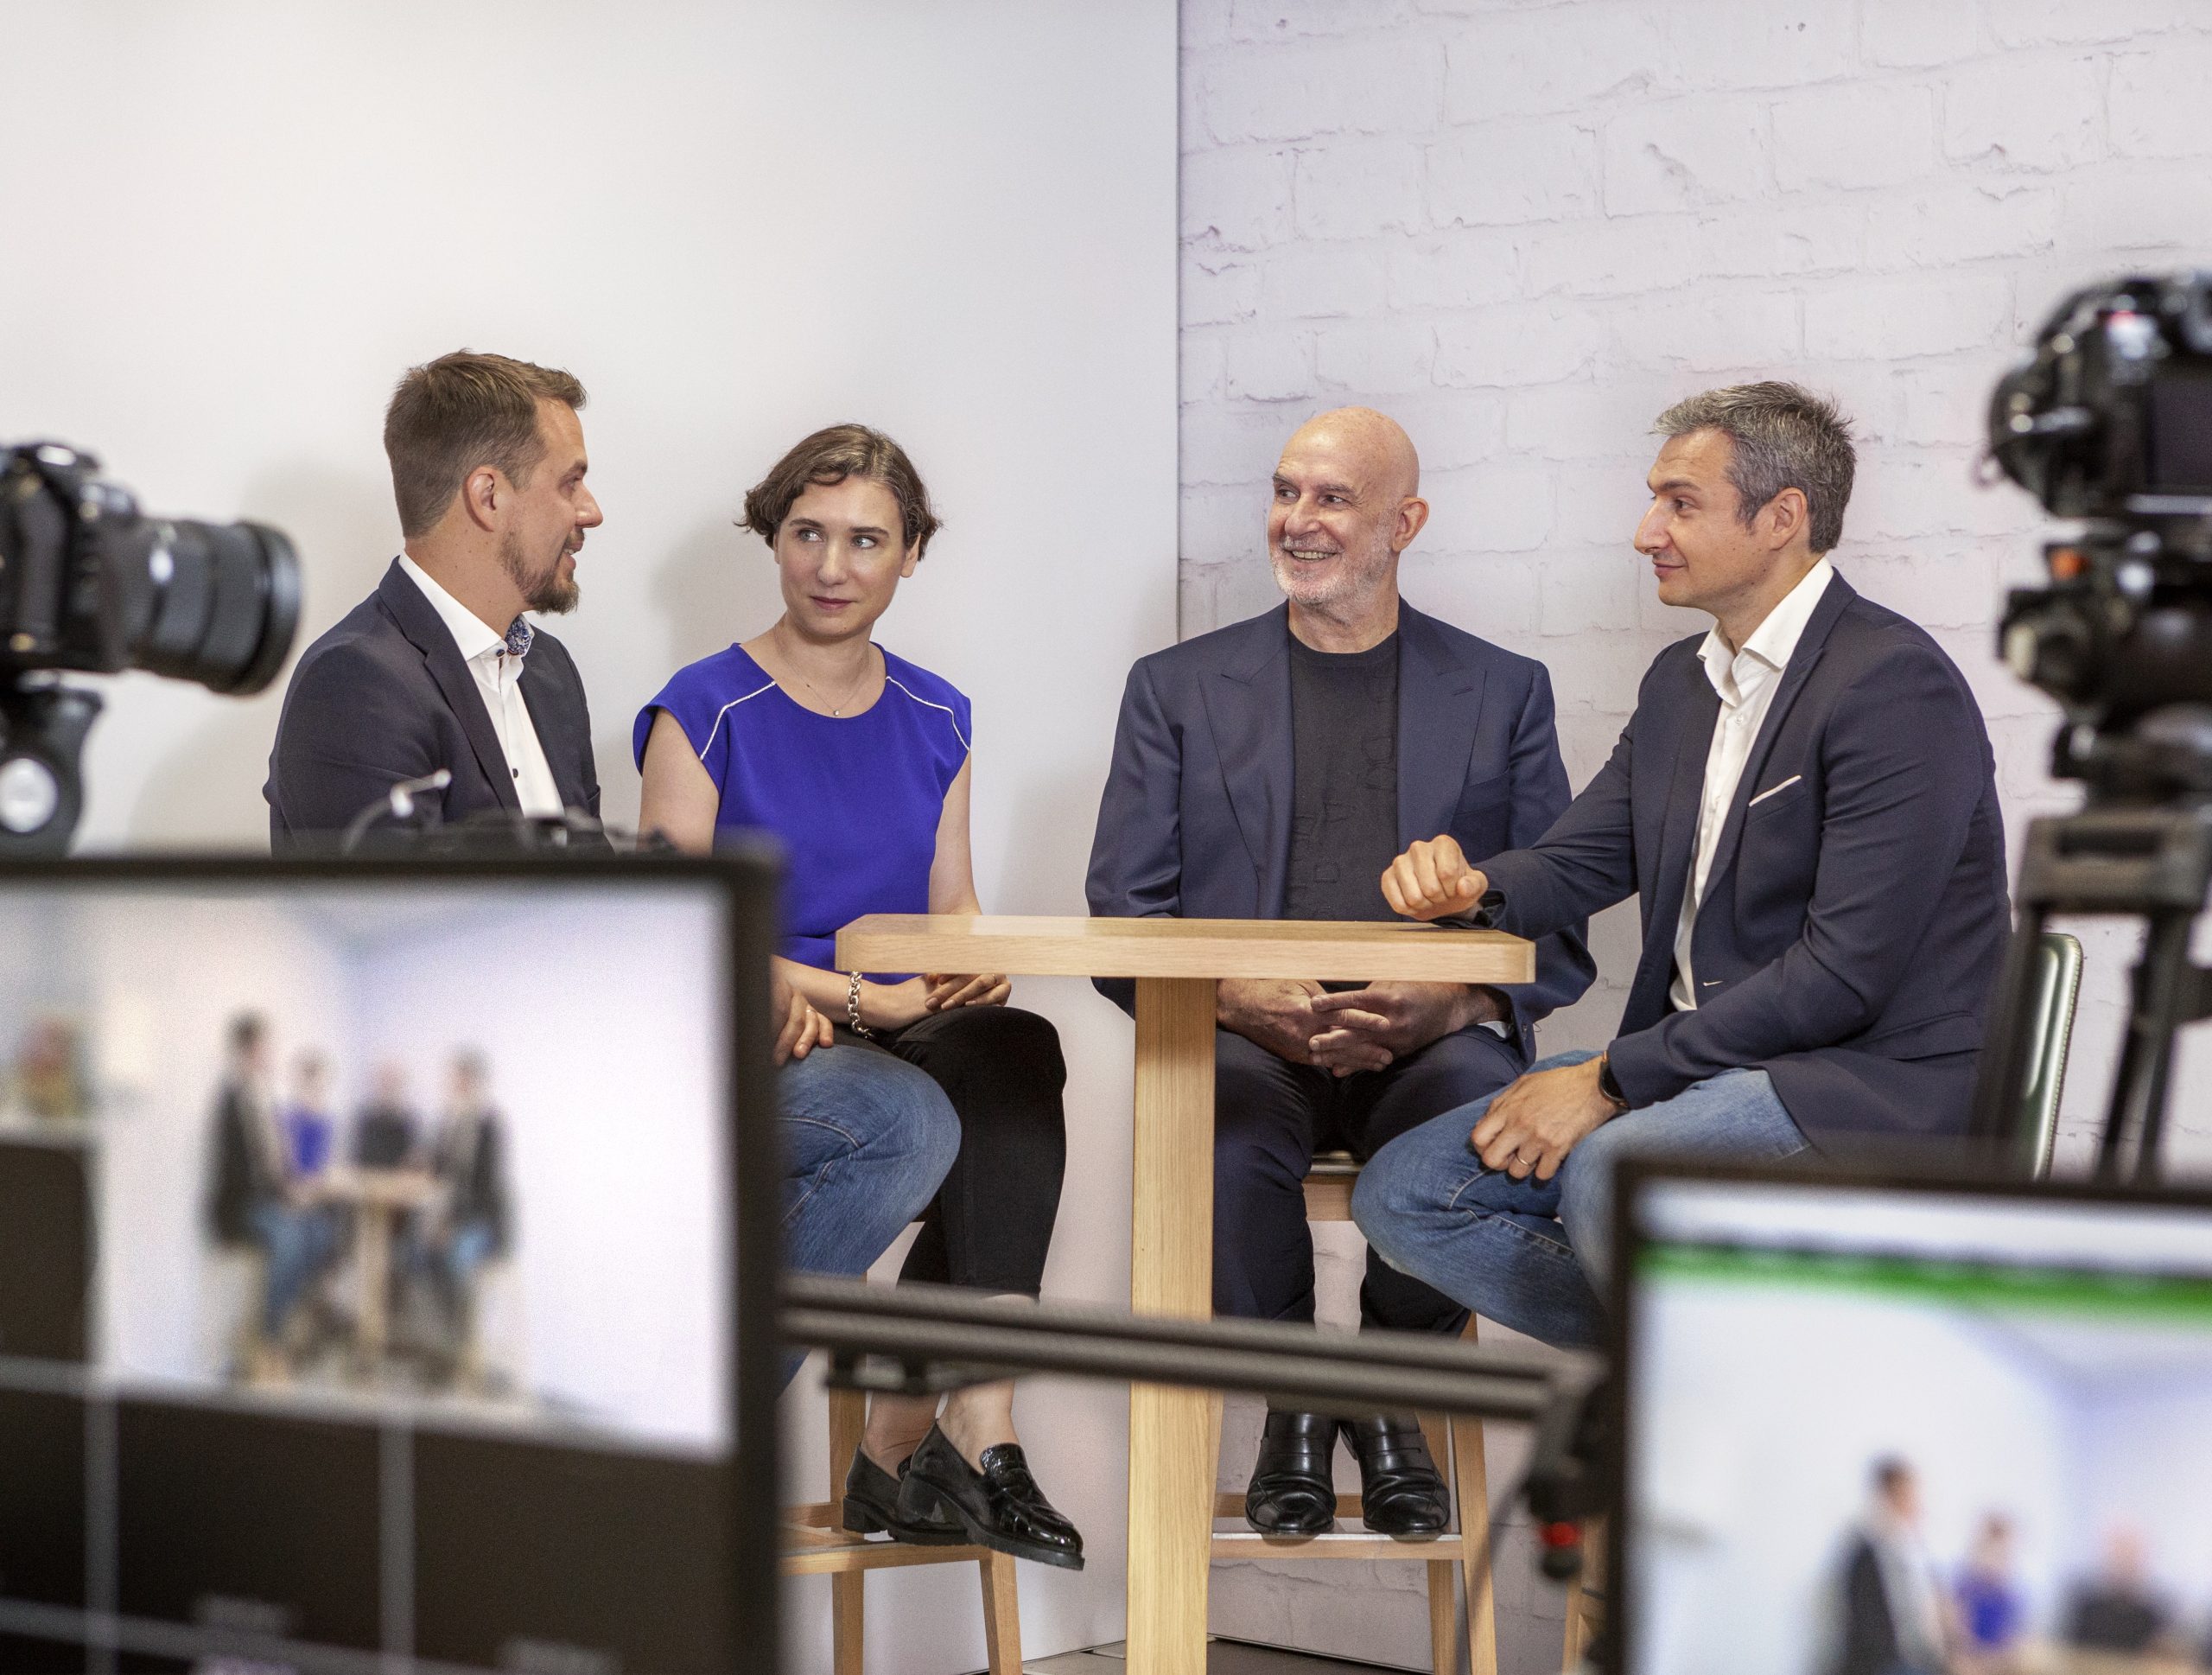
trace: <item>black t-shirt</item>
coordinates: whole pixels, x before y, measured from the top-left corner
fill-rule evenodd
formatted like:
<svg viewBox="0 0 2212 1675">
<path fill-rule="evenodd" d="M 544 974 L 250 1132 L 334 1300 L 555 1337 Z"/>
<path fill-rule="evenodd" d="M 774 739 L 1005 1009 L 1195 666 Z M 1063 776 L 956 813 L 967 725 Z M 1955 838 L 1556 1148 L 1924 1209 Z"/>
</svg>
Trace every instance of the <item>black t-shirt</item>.
<svg viewBox="0 0 2212 1675">
<path fill-rule="evenodd" d="M 1397 760 L 1399 642 L 1395 633 L 1372 648 L 1355 653 L 1319 653 L 1290 636 L 1294 777 L 1291 832 L 1283 917 L 1307 920 L 1382 920 L 1394 917 L 1380 889 L 1380 876 L 1397 855 Z"/>
<path fill-rule="evenodd" d="M 2166 1614 L 2156 1602 L 2139 1594 L 2101 1582 L 2086 1585 L 2075 1595 L 2067 1638 L 2070 1645 L 2082 1648 L 2139 1653 L 2150 1650 L 2166 1626 Z"/>
</svg>

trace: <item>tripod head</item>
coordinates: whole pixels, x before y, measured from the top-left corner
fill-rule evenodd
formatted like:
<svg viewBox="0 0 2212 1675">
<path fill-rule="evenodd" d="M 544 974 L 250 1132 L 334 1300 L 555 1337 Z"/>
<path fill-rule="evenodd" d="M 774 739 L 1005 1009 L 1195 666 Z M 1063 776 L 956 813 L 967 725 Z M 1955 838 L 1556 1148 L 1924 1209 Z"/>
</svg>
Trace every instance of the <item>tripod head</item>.
<svg viewBox="0 0 2212 1675">
<path fill-rule="evenodd" d="M 57 857 L 65 854 L 83 807 L 81 759 L 84 744 L 102 705 L 98 695 L 54 684 L 32 685 L 20 673 L 0 674 L 0 860 Z"/>
</svg>

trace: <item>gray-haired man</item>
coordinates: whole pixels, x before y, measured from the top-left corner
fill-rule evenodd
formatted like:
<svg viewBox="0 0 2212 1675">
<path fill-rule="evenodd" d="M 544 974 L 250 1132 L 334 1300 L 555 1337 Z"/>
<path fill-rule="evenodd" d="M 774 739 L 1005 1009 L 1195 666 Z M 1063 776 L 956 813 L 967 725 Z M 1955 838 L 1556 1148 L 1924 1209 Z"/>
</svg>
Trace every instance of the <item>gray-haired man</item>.
<svg viewBox="0 0 2212 1675">
<path fill-rule="evenodd" d="M 1497 1093 L 1398 1137 L 1367 1166 L 1354 1199 L 1355 1219 L 1384 1258 L 1482 1315 L 1556 1343 L 1590 1343 L 1600 1336 L 1612 1166 L 1628 1152 L 1766 1159 L 1853 1142 L 1963 1133 L 1987 1008 L 2008 926 L 2003 840 L 1987 733 L 1965 678 L 1924 631 L 1857 595 L 1825 556 L 1839 541 L 1854 465 L 1848 427 L 1831 404 L 1786 383 L 1710 391 L 1669 410 L 1636 545 L 1651 562 L 1662 602 L 1709 612 L 1714 627 L 1656 658 L 1611 758 L 1553 827 L 1529 848 L 1472 862 L 1450 836 L 1414 844 L 1384 875 L 1383 892 L 1395 910 L 1424 920 L 1474 912 L 1487 924 L 1532 937 L 1637 895 L 1643 948 L 1618 1033 L 1605 1053 L 1554 1056 Z"/>
</svg>

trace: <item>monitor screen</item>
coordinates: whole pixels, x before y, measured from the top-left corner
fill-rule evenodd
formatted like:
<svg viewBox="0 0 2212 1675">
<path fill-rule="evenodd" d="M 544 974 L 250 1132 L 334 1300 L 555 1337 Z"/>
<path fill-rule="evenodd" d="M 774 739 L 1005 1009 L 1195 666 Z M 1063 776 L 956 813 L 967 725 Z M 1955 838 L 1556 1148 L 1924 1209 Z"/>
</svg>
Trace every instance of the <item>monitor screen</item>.
<svg viewBox="0 0 2212 1675">
<path fill-rule="evenodd" d="M 2162 1671 L 2197 1667 L 2212 1646 L 2212 1208 L 2054 1191 L 1878 1187 L 1660 1175 L 1638 1181 L 1630 1204 L 1625 1326 L 1624 1665 L 1634 1675 L 1823 1675 L 1859 1670 Z"/>
<path fill-rule="evenodd" d="M 0 878 L 0 1675 L 15 1669 L 490 1670 L 588 1675 L 729 1667 L 733 1398 L 733 895 L 727 869 L 213 867 L 149 865 Z"/>
</svg>

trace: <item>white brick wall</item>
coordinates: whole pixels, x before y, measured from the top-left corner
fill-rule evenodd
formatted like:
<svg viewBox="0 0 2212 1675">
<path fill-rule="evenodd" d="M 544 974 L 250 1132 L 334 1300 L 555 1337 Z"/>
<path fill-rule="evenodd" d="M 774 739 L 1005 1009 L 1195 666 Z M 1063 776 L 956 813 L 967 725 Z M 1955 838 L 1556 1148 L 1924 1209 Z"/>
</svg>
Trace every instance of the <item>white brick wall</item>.
<svg viewBox="0 0 2212 1675">
<path fill-rule="evenodd" d="M 1570 774 L 1579 787 L 1610 748 L 1650 656 L 1706 621 L 1658 607 L 1629 546 L 1658 409 L 1696 387 L 1747 376 L 1793 376 L 1835 392 L 1859 423 L 1860 483 L 1837 558 L 1857 587 L 1930 627 L 1968 673 L 1988 715 L 2012 826 L 2069 798 L 2044 775 L 2052 709 L 1996 666 L 1990 646 L 2000 588 L 2033 579 L 2041 514 L 2024 494 L 1971 481 L 1989 384 L 2065 289 L 2126 266 L 2212 265 L 2212 134 L 2201 112 L 2212 77 L 2212 8 L 2188 0 L 1184 0 L 1182 633 L 1198 634 L 1273 602 L 1262 549 L 1266 481 L 1281 438 L 1313 410 L 1357 399 L 1399 415 L 1422 450 L 1434 516 L 1403 572 L 1415 602 L 1550 666 Z M 1412 1580 L 1234 1567 L 1216 1573 L 1217 1627 L 1423 1663 L 1426 1631 Z M 2091 965 L 2066 1110 L 2075 1147 L 2106 1092 L 2132 938 L 2090 927 Z M 1604 986 L 1546 1030 L 1556 1046 L 1602 1041 L 1618 1014 L 1635 946 L 1631 908 L 1597 927 Z M 2184 1156 L 2212 1159 L 2212 1046 L 2183 1052 L 2178 1114 Z M 1518 1580 L 1506 1591 L 1509 1668 L 1542 1669 L 1549 1596 Z"/>
</svg>

